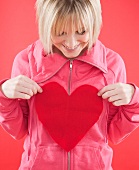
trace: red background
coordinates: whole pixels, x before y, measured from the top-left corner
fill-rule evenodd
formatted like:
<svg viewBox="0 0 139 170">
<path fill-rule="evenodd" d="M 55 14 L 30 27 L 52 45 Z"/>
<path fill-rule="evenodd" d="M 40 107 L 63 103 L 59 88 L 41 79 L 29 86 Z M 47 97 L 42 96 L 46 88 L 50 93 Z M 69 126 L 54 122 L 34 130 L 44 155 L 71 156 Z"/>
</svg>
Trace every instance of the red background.
<svg viewBox="0 0 139 170">
<path fill-rule="evenodd" d="M 139 32 L 138 34 L 139 26 L 139 0 L 101 0 L 103 13 L 103 26 L 100 37 L 99 39 L 107 46 L 112 49 L 118 52 L 123 58 L 125 62 L 127 70 L 127 77 L 129 82 L 133 82 L 139 86 L 139 64 L 138 60 L 139 56 Z M 31 43 L 35 41 L 38 37 L 37 25 L 35 19 L 35 12 L 34 8 L 35 0 L 26 0 L 22 1 L 16 0 L 5 0 L 0 2 L 0 79 L 2 79 L 10 76 L 10 73 L 13 60 L 16 54 L 23 49 L 27 47 Z M 114 146 L 110 143 L 114 151 L 113 166 L 115 170 L 139 170 L 139 129 L 137 129 L 124 141 L 118 145 Z M 16 141 L 11 137 L 0 127 L 0 170 L 17 170 L 20 163 L 21 156 L 22 150 L 23 140 Z"/>
</svg>

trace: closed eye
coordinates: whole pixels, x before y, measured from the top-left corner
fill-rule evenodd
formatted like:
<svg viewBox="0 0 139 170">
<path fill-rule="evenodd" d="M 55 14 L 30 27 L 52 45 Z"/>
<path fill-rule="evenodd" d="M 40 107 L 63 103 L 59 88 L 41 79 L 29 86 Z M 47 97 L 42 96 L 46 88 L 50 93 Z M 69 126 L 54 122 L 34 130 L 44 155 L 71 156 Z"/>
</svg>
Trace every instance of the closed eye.
<svg viewBox="0 0 139 170">
<path fill-rule="evenodd" d="M 60 36 L 67 34 L 64 32 L 62 32 L 57 35 Z"/>
<path fill-rule="evenodd" d="M 76 31 L 76 34 L 81 35 L 83 35 L 87 32 L 84 30 L 82 31 Z M 68 34 L 66 32 L 62 32 L 58 34 L 58 36 L 62 36 Z"/>
<path fill-rule="evenodd" d="M 81 31 L 76 31 L 76 33 L 80 35 L 84 35 L 86 32 L 84 29 L 83 31 L 79 32 Z"/>
</svg>

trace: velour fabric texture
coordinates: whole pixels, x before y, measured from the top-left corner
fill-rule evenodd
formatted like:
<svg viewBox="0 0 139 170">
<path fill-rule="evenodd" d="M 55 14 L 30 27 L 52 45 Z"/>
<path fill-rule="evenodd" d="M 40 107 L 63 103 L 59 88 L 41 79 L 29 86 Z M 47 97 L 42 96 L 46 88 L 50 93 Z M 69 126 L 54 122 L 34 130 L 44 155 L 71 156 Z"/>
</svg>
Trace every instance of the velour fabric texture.
<svg viewBox="0 0 139 170">
<path fill-rule="evenodd" d="M 98 120 L 103 108 L 103 105 L 102 98 L 97 96 L 98 89 L 90 85 L 83 85 L 79 87 L 69 95 L 65 89 L 62 86 L 55 82 L 51 82 L 51 83 L 46 84 L 42 87 L 43 91 L 44 92 L 40 94 L 38 93 L 35 98 L 35 105 L 39 120 L 41 121 L 44 126 L 46 130 L 57 144 L 59 144 L 62 148 L 68 152 L 69 151 L 75 147 L 78 143 L 85 135 L 88 131 Z"/>
</svg>

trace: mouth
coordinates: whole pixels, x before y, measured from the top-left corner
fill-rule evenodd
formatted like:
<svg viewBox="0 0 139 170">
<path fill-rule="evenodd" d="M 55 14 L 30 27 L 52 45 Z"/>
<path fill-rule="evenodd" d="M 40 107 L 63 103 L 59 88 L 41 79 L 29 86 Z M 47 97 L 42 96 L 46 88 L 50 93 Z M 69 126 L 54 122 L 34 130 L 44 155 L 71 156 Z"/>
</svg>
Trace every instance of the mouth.
<svg viewBox="0 0 139 170">
<path fill-rule="evenodd" d="M 63 44 L 63 46 L 67 51 L 71 52 L 75 50 L 79 47 L 80 44 L 77 45 L 73 48 L 71 48 Z"/>
</svg>

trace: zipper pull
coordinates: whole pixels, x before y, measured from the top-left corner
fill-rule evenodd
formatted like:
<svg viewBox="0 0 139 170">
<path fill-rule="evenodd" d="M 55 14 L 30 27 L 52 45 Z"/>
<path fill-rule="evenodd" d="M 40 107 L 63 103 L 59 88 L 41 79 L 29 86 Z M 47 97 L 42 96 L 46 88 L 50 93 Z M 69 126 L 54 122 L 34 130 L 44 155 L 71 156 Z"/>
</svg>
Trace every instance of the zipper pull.
<svg viewBox="0 0 139 170">
<path fill-rule="evenodd" d="M 72 70 L 73 64 L 73 60 L 70 60 L 70 70 Z"/>
</svg>

